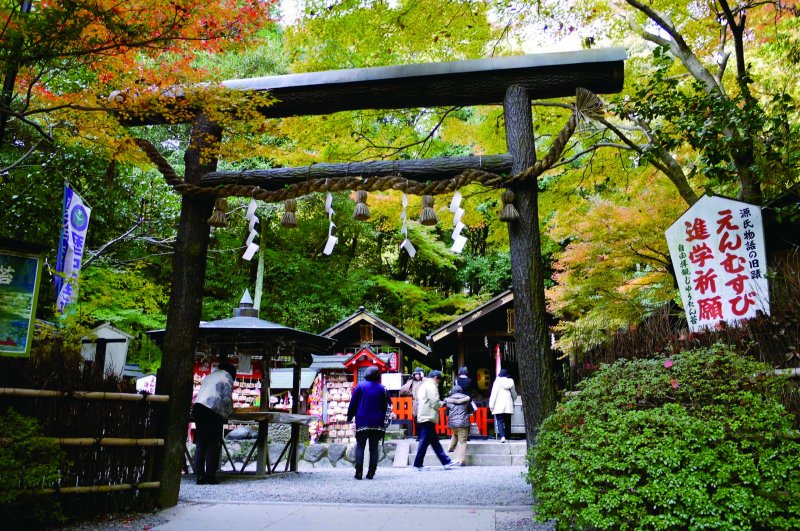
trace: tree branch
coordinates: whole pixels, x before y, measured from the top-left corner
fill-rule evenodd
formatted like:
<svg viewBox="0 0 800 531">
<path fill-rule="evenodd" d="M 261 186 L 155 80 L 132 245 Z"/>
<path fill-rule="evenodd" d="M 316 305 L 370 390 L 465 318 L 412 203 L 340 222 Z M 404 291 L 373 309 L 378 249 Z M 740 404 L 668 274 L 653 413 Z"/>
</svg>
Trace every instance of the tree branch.
<svg viewBox="0 0 800 531">
<path fill-rule="evenodd" d="M 144 216 L 140 214 L 139 218 L 133 226 L 123 234 L 101 246 L 96 252 L 92 253 L 91 257 L 83 263 L 83 268 L 87 267 L 95 260 L 103 254 L 108 248 L 117 243 L 124 240 L 139 227 L 144 223 Z"/>
<path fill-rule="evenodd" d="M 625 0 L 628 4 L 646 15 L 667 33 L 673 39 L 669 41 L 644 31 L 642 35 L 646 40 L 669 46 L 672 53 L 681 61 L 684 66 L 695 78 L 703 83 L 707 93 L 724 93 L 723 87 L 703 65 L 692 51 L 680 33 L 674 26 L 669 18 L 647 5 L 637 0 Z"/>
</svg>

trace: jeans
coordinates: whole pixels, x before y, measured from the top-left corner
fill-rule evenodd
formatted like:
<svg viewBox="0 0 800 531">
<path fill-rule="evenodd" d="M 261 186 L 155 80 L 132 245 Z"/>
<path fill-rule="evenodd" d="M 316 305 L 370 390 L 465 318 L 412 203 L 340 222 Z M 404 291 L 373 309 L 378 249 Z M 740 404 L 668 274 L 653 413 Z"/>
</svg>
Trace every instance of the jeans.
<svg viewBox="0 0 800 531">
<path fill-rule="evenodd" d="M 418 468 L 422 467 L 428 446 L 431 446 L 442 464 L 443 466 L 448 464 L 452 461 L 446 454 L 439 441 L 435 428 L 436 426 L 434 422 L 422 422 L 417 424 L 420 431 L 420 440 L 413 466 Z"/>
<path fill-rule="evenodd" d="M 369 429 L 356 432 L 355 462 L 357 469 L 363 468 L 364 455 L 367 442 L 369 442 L 369 470 L 375 470 L 377 466 L 379 454 L 378 449 L 378 444 L 385 433 L 377 429 Z"/>
<path fill-rule="evenodd" d="M 495 420 L 496 434 L 503 438 L 510 436 L 511 426 L 511 414 L 495 414 Z"/>
<path fill-rule="evenodd" d="M 194 404 L 193 411 L 196 425 L 195 436 L 195 452 L 193 462 L 193 467 L 197 475 L 214 479 L 219 465 L 224 423 L 223 417 L 201 404 Z"/>
</svg>

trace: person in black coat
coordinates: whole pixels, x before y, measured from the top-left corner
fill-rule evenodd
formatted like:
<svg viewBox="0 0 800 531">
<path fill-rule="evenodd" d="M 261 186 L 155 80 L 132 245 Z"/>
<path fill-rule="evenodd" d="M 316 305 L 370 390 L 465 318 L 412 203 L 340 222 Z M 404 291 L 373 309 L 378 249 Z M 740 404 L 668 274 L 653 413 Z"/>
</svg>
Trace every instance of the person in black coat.
<svg viewBox="0 0 800 531">
<path fill-rule="evenodd" d="M 458 376 L 455 383 L 457 385 L 461 388 L 461 392 L 466 395 L 472 398 L 472 380 L 468 376 L 468 371 L 467 367 L 461 367 L 458 372 Z"/>
<path fill-rule="evenodd" d="M 380 370 L 375 366 L 371 366 L 365 372 L 363 381 L 359 382 L 354 391 L 348 407 L 347 419 L 348 423 L 355 418 L 356 443 L 355 456 L 355 479 L 361 480 L 362 476 L 365 448 L 368 441 L 370 454 L 369 467 L 366 478 L 373 479 L 376 471 L 378 459 L 378 444 L 384 435 L 386 412 L 391 400 L 387 390 L 380 382 Z"/>
</svg>

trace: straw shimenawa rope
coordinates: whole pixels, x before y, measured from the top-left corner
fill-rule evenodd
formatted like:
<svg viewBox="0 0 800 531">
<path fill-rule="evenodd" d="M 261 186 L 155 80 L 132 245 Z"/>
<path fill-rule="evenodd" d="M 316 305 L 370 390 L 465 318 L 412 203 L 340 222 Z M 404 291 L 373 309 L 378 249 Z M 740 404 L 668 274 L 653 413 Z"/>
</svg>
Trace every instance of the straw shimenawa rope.
<svg viewBox="0 0 800 531">
<path fill-rule="evenodd" d="M 372 192 L 394 189 L 413 195 L 432 195 L 449 194 L 468 184 L 478 184 L 492 188 L 506 188 L 517 182 L 535 179 L 554 165 L 561 156 L 568 142 L 581 121 L 596 117 L 602 113 L 600 99 L 588 90 L 579 88 L 576 93 L 576 100 L 573 112 L 544 157 L 518 175 L 503 176 L 478 169 L 468 169 L 450 179 L 430 182 L 416 181 L 400 175 L 386 176 L 348 176 L 332 179 L 328 178 L 312 179 L 304 182 L 288 185 L 281 189 L 272 191 L 251 185 L 230 184 L 213 186 L 201 186 L 187 183 L 180 177 L 152 143 L 140 138 L 133 139 L 162 174 L 167 182 L 180 194 L 207 195 L 218 197 L 247 197 L 269 202 L 276 202 L 308 195 L 314 192 L 331 192 L 349 190 Z"/>
</svg>

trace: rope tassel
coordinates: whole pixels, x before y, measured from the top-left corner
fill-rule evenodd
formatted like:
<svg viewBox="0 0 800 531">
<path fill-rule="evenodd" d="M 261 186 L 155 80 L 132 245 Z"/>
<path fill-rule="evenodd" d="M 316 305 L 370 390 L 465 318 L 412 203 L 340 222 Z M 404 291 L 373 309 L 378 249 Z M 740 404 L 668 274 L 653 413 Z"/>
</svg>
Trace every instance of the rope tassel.
<svg viewBox="0 0 800 531">
<path fill-rule="evenodd" d="M 363 190 L 358 190 L 356 193 L 356 204 L 353 216 L 354 219 L 361 221 L 367 221 L 370 217 L 370 212 L 367 203 L 367 192 Z"/>
<path fill-rule="evenodd" d="M 590 91 L 579 87 L 576 91 L 574 113 L 579 121 L 588 121 L 591 119 L 598 119 L 603 117 L 603 104 L 599 97 Z"/>
<path fill-rule="evenodd" d="M 419 220 L 422 225 L 430 226 L 435 225 L 439 222 L 438 218 L 433 208 L 434 202 L 433 196 L 429 195 L 422 195 L 422 202 L 423 208 Z"/>
<path fill-rule="evenodd" d="M 281 221 L 281 225 L 286 228 L 293 228 L 297 227 L 297 219 L 295 214 L 297 206 L 297 202 L 295 198 L 291 198 L 284 201 L 284 206 L 285 210 Z"/>
<path fill-rule="evenodd" d="M 228 205 L 227 203 L 227 199 L 223 197 L 220 197 L 215 200 L 213 212 L 206 222 L 213 227 L 227 227 L 227 221 L 226 210 Z"/>
<path fill-rule="evenodd" d="M 505 190 L 502 195 L 501 198 L 503 205 L 500 215 L 500 220 L 506 222 L 512 222 L 519 219 L 519 214 L 513 203 L 515 196 L 514 192 L 510 190 Z"/>
</svg>

